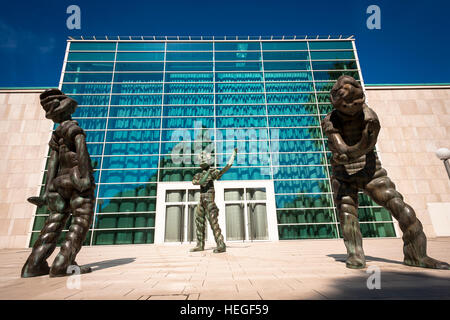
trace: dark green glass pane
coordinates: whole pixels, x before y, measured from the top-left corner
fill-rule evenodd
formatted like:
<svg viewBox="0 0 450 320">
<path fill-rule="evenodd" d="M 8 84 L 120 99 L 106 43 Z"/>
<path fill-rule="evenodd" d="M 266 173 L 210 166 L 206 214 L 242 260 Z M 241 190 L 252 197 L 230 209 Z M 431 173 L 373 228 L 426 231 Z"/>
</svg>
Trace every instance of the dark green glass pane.
<svg viewBox="0 0 450 320">
<path fill-rule="evenodd" d="M 361 223 L 360 226 L 363 237 L 395 237 L 395 231 L 394 227 L 392 223 Z"/>
<path fill-rule="evenodd" d="M 68 62 L 66 65 L 65 71 L 74 71 L 78 72 L 83 71 L 113 71 L 113 67 L 114 63 L 110 62 Z"/>
<path fill-rule="evenodd" d="M 275 193 L 315 193 L 330 192 L 331 190 L 330 186 L 327 180 L 291 180 L 287 181 L 274 181 Z"/>
<path fill-rule="evenodd" d="M 113 52 L 70 52 L 68 56 L 68 61 L 114 61 L 115 53 Z"/>
<path fill-rule="evenodd" d="M 317 50 L 348 49 L 353 49 L 352 42 L 353 41 L 309 41 L 309 46 L 310 50 Z"/>
<path fill-rule="evenodd" d="M 334 222 L 335 218 L 333 209 L 311 209 L 307 210 L 277 210 L 277 215 L 278 223 L 281 224 L 310 223 L 319 223 Z"/>
<path fill-rule="evenodd" d="M 318 225 L 300 225 L 282 226 L 278 226 L 279 232 L 279 240 L 304 239 L 317 239 L 336 238 L 337 236 L 336 226 L 333 224 L 320 224 Z"/>
<path fill-rule="evenodd" d="M 256 50 L 260 50 L 260 43 L 258 42 L 216 42 L 215 45 L 215 51 L 239 51 Z"/>
<path fill-rule="evenodd" d="M 269 41 L 271 42 L 262 42 L 262 46 L 263 50 L 308 50 L 306 41 L 295 41 L 288 42 L 290 41 L 275 42 Z"/>
<path fill-rule="evenodd" d="M 159 42 L 150 42 L 152 43 L 144 42 L 119 42 L 118 45 L 118 51 L 164 51 L 165 45 L 163 42 L 157 43 Z"/>
<path fill-rule="evenodd" d="M 81 73 L 75 72 L 77 73 L 65 73 L 64 76 L 64 82 L 76 82 L 74 83 L 81 82 L 111 82 L 112 78 L 112 73 Z"/>
<path fill-rule="evenodd" d="M 164 59 L 164 53 L 162 52 L 118 52 L 117 55 L 116 60 L 119 61 L 163 61 Z"/>
</svg>

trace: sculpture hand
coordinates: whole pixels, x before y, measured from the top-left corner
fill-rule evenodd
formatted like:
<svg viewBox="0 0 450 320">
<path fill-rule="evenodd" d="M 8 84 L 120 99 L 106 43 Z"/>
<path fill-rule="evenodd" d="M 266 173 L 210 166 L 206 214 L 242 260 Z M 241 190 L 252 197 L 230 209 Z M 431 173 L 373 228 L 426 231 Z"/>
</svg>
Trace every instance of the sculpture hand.
<svg viewBox="0 0 450 320">
<path fill-rule="evenodd" d="M 85 191 L 86 190 L 90 187 L 91 187 L 91 181 L 89 176 L 87 177 L 82 177 L 78 167 L 77 166 L 72 169 L 71 180 L 75 188 L 81 192 Z"/>
</svg>

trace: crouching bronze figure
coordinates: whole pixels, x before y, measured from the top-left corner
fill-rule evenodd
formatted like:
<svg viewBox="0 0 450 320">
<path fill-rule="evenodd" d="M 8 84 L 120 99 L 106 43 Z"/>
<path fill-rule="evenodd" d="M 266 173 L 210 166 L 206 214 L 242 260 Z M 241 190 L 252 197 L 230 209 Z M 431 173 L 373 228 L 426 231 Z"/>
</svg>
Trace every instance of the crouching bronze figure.
<svg viewBox="0 0 450 320">
<path fill-rule="evenodd" d="M 380 129 L 380 124 L 376 113 L 365 104 L 365 97 L 361 85 L 350 76 L 341 76 L 331 90 L 331 99 L 334 109 L 322 120 L 322 128 L 328 139 L 328 146 L 332 153 L 331 163 L 332 169 L 332 186 L 335 203 L 337 208 L 345 245 L 348 253 L 346 264 L 348 268 L 364 268 L 366 263 L 362 243 L 362 237 L 358 220 L 358 191 L 362 191 L 373 199 L 376 203 L 385 208 L 396 218 L 403 233 L 403 240 L 404 264 L 411 266 L 440 269 L 450 269 L 449 264 L 430 258 L 426 252 L 426 239 L 421 222 L 417 218 L 413 208 L 403 201 L 403 197 L 396 189 L 394 184 L 389 178 L 385 169 L 383 169 L 374 149 Z"/>
<path fill-rule="evenodd" d="M 210 153 L 203 152 L 199 154 L 200 166 L 203 172 L 195 174 L 192 183 L 195 185 L 200 185 L 200 199 L 195 211 L 196 234 L 197 238 L 197 244 L 195 248 L 191 249 L 191 252 L 200 251 L 204 251 L 205 239 L 205 229 L 206 221 L 205 216 L 207 217 L 211 226 L 217 246 L 213 253 L 226 252 L 226 245 L 218 223 L 218 216 L 219 210 L 214 200 L 215 200 L 214 180 L 219 180 L 232 165 L 237 152 L 235 148 L 233 154 L 230 158 L 226 166 L 221 170 L 216 169 L 211 166 L 212 159 Z"/>
<path fill-rule="evenodd" d="M 21 276 L 25 278 L 49 274 L 52 277 L 63 276 L 67 275 L 67 268 L 72 265 L 77 265 L 75 259 L 87 234 L 93 218 L 95 198 L 94 194 L 95 184 L 91 162 L 85 139 L 85 133 L 76 121 L 72 120 L 71 115 L 77 107 L 77 102 L 65 95 L 59 89 L 49 89 L 40 95 L 40 102 L 46 113 L 45 117 L 60 125 L 53 132 L 49 143 L 50 149 L 50 157 L 48 161 L 48 171 L 44 194 L 39 197 L 30 197 L 28 201 L 38 206 L 47 205 L 50 213 L 40 234 L 32 249 L 31 253 L 22 269 Z M 71 214 L 72 218 L 71 224 L 60 249 L 51 267 L 47 263 L 47 259 L 55 249 L 57 241 Z M 91 272 L 90 268 L 80 266 L 80 273 Z"/>
</svg>

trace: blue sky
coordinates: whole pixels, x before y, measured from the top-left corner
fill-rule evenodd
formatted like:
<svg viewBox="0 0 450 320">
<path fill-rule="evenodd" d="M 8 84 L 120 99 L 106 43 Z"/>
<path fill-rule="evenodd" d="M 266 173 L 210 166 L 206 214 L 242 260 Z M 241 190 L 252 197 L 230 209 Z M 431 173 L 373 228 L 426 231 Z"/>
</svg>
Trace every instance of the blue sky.
<svg viewBox="0 0 450 320">
<path fill-rule="evenodd" d="M 450 2 L 446 0 L 411 1 L 405 0 L 292 1 L 282 0 L 271 1 L 241 0 L 211 1 L 197 0 L 143 0 L 109 1 L 97 0 L 21 1 L 2 1 L 0 16 L 0 87 L 32 86 L 43 87 L 58 85 L 64 54 L 67 36 L 72 35 L 98 36 L 137 35 L 338 35 L 355 35 L 363 76 L 366 83 L 450 83 L 450 36 Z M 76 3 L 81 9 L 81 30 L 68 30 L 66 26 L 66 7 Z M 366 8 L 373 3 L 381 8 L 381 30 L 369 30 L 366 26 Z"/>
</svg>

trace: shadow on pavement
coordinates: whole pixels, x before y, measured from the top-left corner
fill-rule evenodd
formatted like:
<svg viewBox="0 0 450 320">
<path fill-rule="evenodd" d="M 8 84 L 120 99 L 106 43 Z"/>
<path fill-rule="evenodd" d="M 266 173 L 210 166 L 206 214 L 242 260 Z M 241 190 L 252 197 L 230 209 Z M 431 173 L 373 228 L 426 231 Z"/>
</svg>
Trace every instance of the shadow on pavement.
<svg viewBox="0 0 450 320">
<path fill-rule="evenodd" d="M 83 266 L 87 267 L 91 267 L 93 272 L 121 265 L 128 264 L 133 262 L 137 259 L 135 258 L 123 258 L 119 259 L 115 259 L 96 262 L 84 265 Z"/>
<path fill-rule="evenodd" d="M 403 262 L 401 261 L 392 260 L 388 259 L 370 256 L 365 256 L 367 262 L 377 261 L 378 262 L 385 262 L 390 263 L 403 265 Z M 341 262 L 345 263 L 347 256 L 346 254 L 330 254 L 326 256 L 336 259 L 334 260 L 340 262 Z"/>
</svg>

